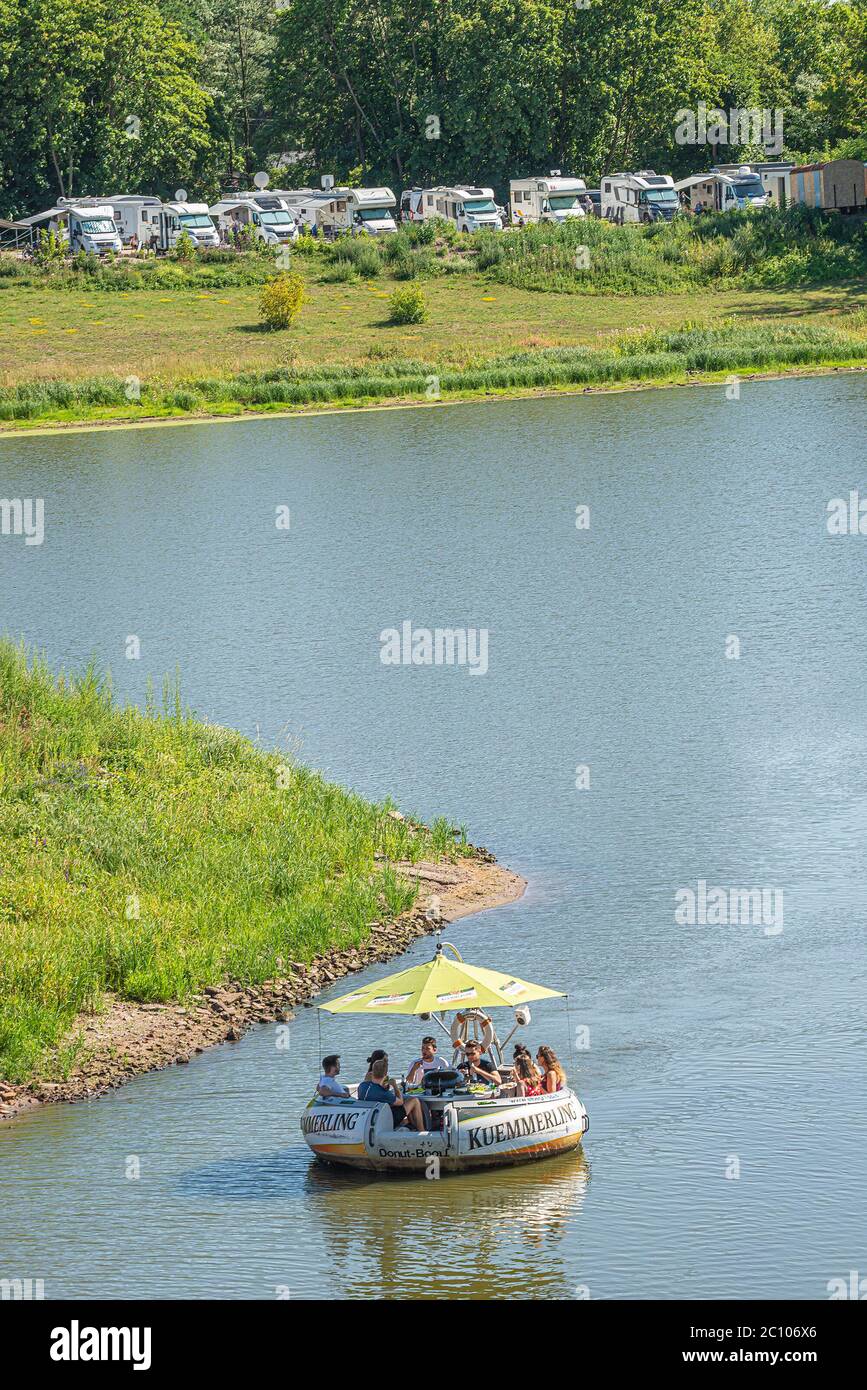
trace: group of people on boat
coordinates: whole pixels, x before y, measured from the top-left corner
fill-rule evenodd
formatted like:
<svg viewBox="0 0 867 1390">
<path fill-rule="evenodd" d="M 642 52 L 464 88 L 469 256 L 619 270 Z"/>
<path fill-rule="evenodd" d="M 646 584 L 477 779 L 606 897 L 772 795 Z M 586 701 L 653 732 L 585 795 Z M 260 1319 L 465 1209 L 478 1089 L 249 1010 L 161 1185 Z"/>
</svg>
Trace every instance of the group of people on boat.
<svg viewBox="0 0 867 1390">
<path fill-rule="evenodd" d="M 539 1046 L 535 1059 L 524 1044 L 516 1044 L 513 1054 L 513 1065 L 507 1069 L 499 1067 L 485 1052 L 477 1039 L 469 1038 L 455 1044 L 464 1057 L 454 1068 L 437 1052 L 437 1040 L 429 1035 L 422 1038 L 420 1054 L 410 1065 L 403 1088 L 395 1078 L 388 1076 L 389 1054 L 377 1048 L 367 1060 L 368 1070 L 357 1089 L 357 1099 L 386 1103 L 392 1107 L 394 1128 L 404 1125 L 421 1132 L 426 1129 L 423 1109 L 418 1097 L 407 1093 L 413 1088 L 422 1086 L 430 1072 L 455 1070 L 464 1074 L 465 1085 L 489 1087 L 492 1094 L 504 1097 L 552 1094 L 566 1087 L 566 1074 L 553 1049 L 546 1045 Z M 322 1058 L 322 1071 L 316 1092 L 325 1099 L 351 1099 L 350 1089 L 339 1080 L 340 1058 L 337 1053 Z"/>
</svg>

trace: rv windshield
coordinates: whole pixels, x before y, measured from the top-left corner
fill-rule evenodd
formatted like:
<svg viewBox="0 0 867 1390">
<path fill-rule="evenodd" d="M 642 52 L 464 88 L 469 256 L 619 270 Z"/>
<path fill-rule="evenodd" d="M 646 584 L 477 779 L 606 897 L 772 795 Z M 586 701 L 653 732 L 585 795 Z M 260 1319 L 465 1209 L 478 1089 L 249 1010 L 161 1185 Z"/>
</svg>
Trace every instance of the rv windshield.
<svg viewBox="0 0 867 1390">
<path fill-rule="evenodd" d="M 373 208 L 363 208 L 359 210 L 362 220 L 369 221 L 380 221 L 389 219 L 392 215 L 390 209 L 383 207 L 377 207 Z"/>
<path fill-rule="evenodd" d="M 294 220 L 287 211 L 283 210 L 277 211 L 263 211 L 260 215 L 262 224 L 273 225 L 277 224 L 284 225 L 290 223 Z"/>
<path fill-rule="evenodd" d="M 733 182 L 734 190 L 738 198 L 760 198 L 765 196 L 765 190 L 758 176 L 753 176 L 749 178 L 737 179 Z"/>
<path fill-rule="evenodd" d="M 464 209 L 465 213 L 473 214 L 486 213 L 496 213 L 496 206 L 492 200 L 476 200 L 464 202 Z"/>
<path fill-rule="evenodd" d="M 182 226 L 186 228 L 213 229 L 213 224 L 210 218 L 207 214 L 181 214 L 179 220 Z"/>
<path fill-rule="evenodd" d="M 677 205 L 679 201 L 676 192 L 672 189 L 650 189 L 642 194 L 643 201 L 656 204 L 673 204 Z"/>
<path fill-rule="evenodd" d="M 578 205 L 578 200 L 577 195 L 559 195 L 549 197 L 550 206 L 552 211 L 569 210 L 576 208 Z"/>
<path fill-rule="evenodd" d="M 90 218 L 82 220 L 81 224 L 82 230 L 86 235 L 98 235 L 111 234 L 116 232 L 116 227 L 112 219 L 99 217 L 101 218 Z"/>
</svg>

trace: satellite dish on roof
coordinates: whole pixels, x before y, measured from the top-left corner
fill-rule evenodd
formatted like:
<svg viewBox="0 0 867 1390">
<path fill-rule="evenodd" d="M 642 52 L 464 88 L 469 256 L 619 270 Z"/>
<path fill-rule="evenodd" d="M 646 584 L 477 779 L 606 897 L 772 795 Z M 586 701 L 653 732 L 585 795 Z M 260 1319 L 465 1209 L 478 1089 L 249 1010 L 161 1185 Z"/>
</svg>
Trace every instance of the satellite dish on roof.
<svg viewBox="0 0 867 1390">
<path fill-rule="evenodd" d="M 258 189 L 262 189 L 266 188 L 269 182 L 269 176 L 267 172 L 263 171 L 259 171 L 254 175 L 253 180 L 254 184 Z"/>
<path fill-rule="evenodd" d="M 180 188 L 175 191 L 175 200 L 178 202 L 186 202 L 188 197 L 186 189 Z"/>
<path fill-rule="evenodd" d="M 321 185 L 324 190 L 331 190 L 334 186 L 334 176 L 330 175 L 323 175 L 321 179 Z"/>
</svg>

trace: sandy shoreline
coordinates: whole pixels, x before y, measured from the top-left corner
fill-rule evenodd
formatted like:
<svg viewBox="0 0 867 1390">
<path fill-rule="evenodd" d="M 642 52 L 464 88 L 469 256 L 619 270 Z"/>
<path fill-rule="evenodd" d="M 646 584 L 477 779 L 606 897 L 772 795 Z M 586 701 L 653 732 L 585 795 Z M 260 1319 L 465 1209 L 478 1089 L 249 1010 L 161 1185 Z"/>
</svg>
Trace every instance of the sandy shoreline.
<svg viewBox="0 0 867 1390">
<path fill-rule="evenodd" d="M 442 924 L 519 899 L 527 885 L 522 878 L 497 864 L 484 850 L 474 858 L 447 863 L 394 864 L 394 868 L 419 884 L 419 895 L 413 907 L 389 924 L 372 923 L 370 939 L 360 947 L 326 952 L 307 965 L 291 962 L 287 976 L 250 987 L 229 983 L 207 989 L 184 1004 L 140 1004 L 111 999 L 103 1013 L 79 1018 L 70 1036 L 83 1039 L 83 1055 L 74 1072 L 64 1082 L 31 1082 L 22 1086 L 0 1081 L 0 1121 L 42 1103 L 71 1102 L 98 1097 L 138 1075 L 175 1064 L 185 1064 L 207 1047 L 239 1040 L 255 1023 L 291 1021 L 293 1007 L 305 1004 L 342 977 L 378 961 L 385 963 L 401 953 L 414 940 L 437 929 L 426 913 L 438 909 Z"/>
<path fill-rule="evenodd" d="M 324 415 L 442 408 L 447 406 L 503 400 L 544 399 L 560 396 L 625 394 L 645 391 L 717 386 L 726 381 L 729 376 L 737 376 L 742 383 L 791 379 L 812 379 L 830 375 L 865 373 L 867 367 L 858 364 L 796 367 L 787 370 L 699 373 L 686 379 L 609 384 L 566 384 L 556 387 L 508 388 L 450 393 L 449 399 L 429 400 L 392 399 L 361 405 L 310 404 L 281 410 L 251 409 L 222 414 L 216 413 L 189 414 L 178 416 L 150 416 L 139 419 L 38 422 L 30 428 L 19 425 L 10 428 L 0 421 L 0 440 L 86 432 L 142 429 L 269 420 L 301 419 Z"/>
</svg>

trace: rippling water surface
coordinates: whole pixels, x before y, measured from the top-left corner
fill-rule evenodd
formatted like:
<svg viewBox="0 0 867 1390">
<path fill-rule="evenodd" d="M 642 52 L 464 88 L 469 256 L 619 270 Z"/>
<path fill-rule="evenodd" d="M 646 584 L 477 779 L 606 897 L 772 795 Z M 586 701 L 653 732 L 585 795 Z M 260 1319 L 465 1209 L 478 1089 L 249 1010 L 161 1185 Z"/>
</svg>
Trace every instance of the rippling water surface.
<svg viewBox="0 0 867 1390">
<path fill-rule="evenodd" d="M 865 859 L 867 855 L 867 720 L 864 629 L 867 537 L 829 537 L 825 505 L 864 482 L 865 382 L 852 377 L 746 384 L 737 403 L 715 388 L 0 441 L 2 495 L 45 497 L 47 538 L 41 547 L 0 540 L 0 627 L 43 647 L 54 663 L 110 665 L 119 694 L 141 701 L 147 680 L 177 669 L 197 712 L 273 744 L 285 743 L 339 782 L 428 818 L 447 813 L 530 882 L 522 902 L 456 924 L 447 934 L 467 957 L 568 989 L 571 1002 L 534 1005 L 531 1039 L 556 1046 L 592 1116 L 584 1153 L 520 1169 L 429 1181 L 334 1174 L 311 1165 L 297 1126 L 323 1049 L 342 1051 L 345 1075 L 360 1076 L 369 1047 L 384 1041 L 396 1062 L 416 1055 L 419 1028 L 399 1019 L 374 1038 L 351 1022 L 300 1009 L 286 1053 L 269 1027 L 88 1105 L 43 1109 L 0 1128 L 0 1276 L 44 1278 L 49 1296 L 291 1297 L 825 1297 L 827 1281 L 865 1263 Z M 486 627 L 490 671 L 383 667 L 378 633 L 407 619 L 420 626 Z M 784 894 L 784 928 L 677 924 L 674 895 L 701 880 L 728 887 L 766 886 Z M 591 530 L 576 531 L 575 506 L 591 505 Z M 141 638 L 142 660 L 125 660 L 127 635 Z M 280 505 L 293 513 L 288 535 L 273 526 Z M 577 765 L 590 766 L 590 789 L 575 789 Z M 128 1156 L 140 1159 L 140 1179 L 126 1178 Z M 740 639 L 740 659 L 725 659 L 730 636 Z"/>
</svg>

